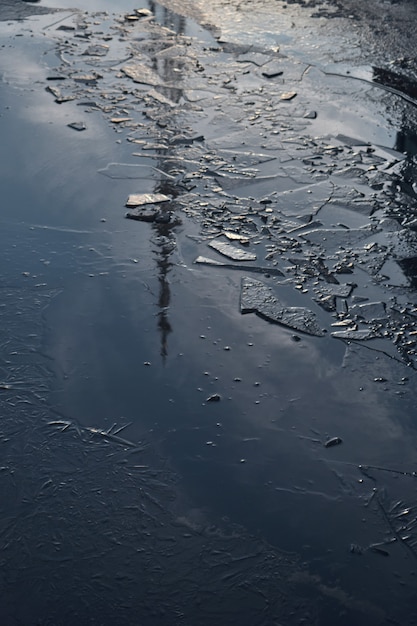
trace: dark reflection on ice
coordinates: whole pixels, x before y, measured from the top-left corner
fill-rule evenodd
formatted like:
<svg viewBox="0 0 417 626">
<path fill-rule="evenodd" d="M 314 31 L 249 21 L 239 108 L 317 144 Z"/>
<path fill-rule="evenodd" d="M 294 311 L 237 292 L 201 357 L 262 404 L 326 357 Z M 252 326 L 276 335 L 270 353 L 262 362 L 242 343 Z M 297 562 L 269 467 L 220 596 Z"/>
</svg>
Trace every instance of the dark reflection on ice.
<svg viewBox="0 0 417 626">
<path fill-rule="evenodd" d="M 410 615 L 412 579 L 408 558 L 415 561 L 414 504 L 411 484 L 415 465 L 414 382 L 416 359 L 414 139 L 405 122 L 392 149 L 343 124 L 332 135 L 312 132 L 336 79 L 272 48 L 217 39 L 178 13 L 151 1 L 147 8 L 121 16 L 76 14 L 64 29 L 50 23 L 46 31 L 55 41 L 60 57 L 48 74 L 54 85 L 30 92 L 32 122 L 54 109 L 51 144 L 71 146 L 61 163 L 52 149 L 47 172 L 36 172 L 37 158 L 22 158 L 18 169 L 6 158 L 2 175 L 7 190 L 18 170 L 25 181 L 42 180 L 42 197 L 27 202 L 19 182 L 3 209 L 2 218 L 16 222 L 18 236 L 9 249 L 6 229 L 2 228 L 3 288 L 0 402 L 3 408 L 3 543 L 6 623 L 73 623 L 130 623 L 139 616 L 143 625 L 226 622 L 243 624 L 379 624 Z M 376 82 L 344 100 L 343 118 L 352 102 L 369 109 Z M 69 133 L 67 123 L 82 116 L 89 122 L 84 133 Z M 201 256 L 209 245 L 231 260 L 225 263 Z M 131 193 L 131 216 L 143 224 L 123 219 L 123 204 Z M 90 160 L 101 175 L 91 182 Z M 261 281 L 245 277 L 250 273 L 264 274 Z M 8 123 L 1 117 L 6 144 Z M 93 151 L 106 138 L 105 150 Z"/>
</svg>

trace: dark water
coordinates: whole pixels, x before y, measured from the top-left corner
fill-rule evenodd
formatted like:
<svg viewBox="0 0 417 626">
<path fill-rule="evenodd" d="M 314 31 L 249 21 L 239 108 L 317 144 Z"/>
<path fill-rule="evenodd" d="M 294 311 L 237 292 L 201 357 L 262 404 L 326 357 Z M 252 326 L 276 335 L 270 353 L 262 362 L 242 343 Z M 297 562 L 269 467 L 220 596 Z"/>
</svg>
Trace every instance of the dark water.
<svg viewBox="0 0 417 626">
<path fill-rule="evenodd" d="M 156 22 L 134 30 L 116 15 L 92 15 L 93 10 L 115 10 L 111 3 L 88 3 L 86 15 L 50 14 L 21 23 L 1 24 L 0 94 L 1 160 L 1 301 L 0 384 L 2 461 L 0 465 L 2 590 L 1 620 L 5 624 L 278 624 L 416 624 L 416 458 L 414 218 L 412 102 L 346 75 L 346 61 L 323 72 L 323 58 L 278 57 L 264 41 L 257 49 L 236 34 L 223 44 L 193 19 L 149 3 Z M 258 278 L 284 305 L 311 310 L 325 336 L 315 336 L 294 326 L 272 323 L 263 303 L 245 316 L 240 311 L 241 278 Z M 226 231 L 248 238 L 258 261 L 233 269 L 193 263 L 199 255 L 234 265 L 206 245 Z M 124 219 L 128 194 L 158 192 L 172 199 L 158 208 L 151 223 Z M 132 46 L 138 59 L 164 79 L 162 84 L 134 83 L 119 70 Z M 258 70 L 266 63 L 282 63 L 285 79 L 278 91 Z M 330 333 L 346 328 L 376 333 L 370 341 L 336 339 Z M 353 292 L 333 300 L 331 310 L 319 305 L 336 280 Z M 366 302 L 384 303 L 386 314 L 355 312 L 354 306 Z M 50 84 L 74 99 L 58 105 L 45 89 Z M 82 54 L 88 44 L 110 45 L 108 56 Z M 296 105 L 280 102 L 280 92 L 297 90 Z M 88 84 L 73 79 L 94 71 L 103 76 Z M 66 124 L 82 120 L 88 129 L 79 133 Z M 336 268 L 351 262 L 353 274 L 337 273 Z M 56 31 L 61 24 L 75 25 L 76 31 Z M 331 437 L 340 437 L 341 445 L 324 446 Z M 118 6 L 117 12 L 134 10 L 135 3 Z M 303 117 L 312 109 L 319 111 L 316 119 Z"/>
</svg>

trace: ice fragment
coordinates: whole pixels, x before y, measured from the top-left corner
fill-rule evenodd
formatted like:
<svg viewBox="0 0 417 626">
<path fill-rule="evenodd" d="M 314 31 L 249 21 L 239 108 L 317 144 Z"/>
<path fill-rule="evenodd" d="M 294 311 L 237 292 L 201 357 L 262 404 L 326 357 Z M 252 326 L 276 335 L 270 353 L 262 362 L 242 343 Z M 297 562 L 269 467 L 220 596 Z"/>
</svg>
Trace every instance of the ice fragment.
<svg viewBox="0 0 417 626">
<path fill-rule="evenodd" d="M 83 122 L 73 122 L 66 125 L 70 128 L 78 131 L 82 131 L 87 129 L 87 127 L 85 123 Z"/>
<path fill-rule="evenodd" d="M 370 329 L 359 329 L 357 330 L 353 329 L 347 330 L 331 332 L 332 337 L 348 340 L 367 340 L 375 338 L 380 337 L 379 333 Z"/>
<path fill-rule="evenodd" d="M 249 243 L 249 239 L 245 236 L 234 232 L 228 231 L 224 231 L 222 234 L 232 241 L 238 241 L 243 245 Z"/>
<path fill-rule="evenodd" d="M 221 396 L 217 393 L 215 393 L 211 395 L 206 399 L 206 402 L 218 402 L 221 400 Z"/>
<path fill-rule="evenodd" d="M 283 74 L 282 65 L 281 63 L 274 62 L 270 62 L 263 66 L 262 71 L 262 76 L 263 76 L 268 79 L 277 77 L 282 75 Z"/>
<path fill-rule="evenodd" d="M 325 442 L 324 445 L 327 448 L 332 447 L 338 445 L 339 445 L 342 443 L 342 439 L 339 437 L 332 437 Z"/>
<path fill-rule="evenodd" d="M 298 92 L 288 92 L 281 94 L 280 99 L 284 101 L 289 101 L 296 97 L 297 93 Z"/>
<path fill-rule="evenodd" d="M 228 243 L 223 242 L 216 240 L 211 240 L 208 244 L 211 248 L 215 250 L 224 256 L 233 260 L 240 261 L 255 261 L 257 258 L 256 254 L 238 248 Z"/>
<path fill-rule="evenodd" d="M 142 208 L 127 212 L 125 216 L 126 218 L 138 221 L 149 222 L 154 222 L 159 214 L 158 210 L 154 208 L 148 208 L 146 205 L 145 208 Z"/>
<path fill-rule="evenodd" d="M 318 286 L 315 290 L 316 293 L 324 297 L 330 296 L 343 298 L 347 298 L 351 293 L 354 285 L 348 284 L 327 284 Z"/>
<path fill-rule="evenodd" d="M 109 46 L 104 44 L 92 44 L 84 51 L 83 55 L 94 56 L 106 56 L 109 50 Z"/>
<path fill-rule="evenodd" d="M 356 304 L 352 306 L 349 310 L 350 314 L 355 315 L 368 321 L 379 320 L 386 319 L 386 306 L 384 302 L 369 302 L 371 303 L 360 304 Z"/>
<path fill-rule="evenodd" d="M 126 203 L 126 207 L 134 207 L 165 202 L 169 201 L 171 199 L 167 196 L 159 193 L 153 194 L 130 194 Z"/>
<path fill-rule="evenodd" d="M 302 307 L 287 307 L 275 296 L 271 288 L 257 280 L 246 277 L 242 279 L 241 290 L 241 314 L 254 312 L 269 321 L 275 322 L 304 333 L 315 336 L 324 336 L 324 332 L 317 323 L 315 314 L 309 309 Z"/>
<path fill-rule="evenodd" d="M 225 263 L 206 257 L 202 256 L 198 256 L 193 263 L 197 264 L 218 267 L 236 270 L 241 270 L 253 272 L 278 276 L 285 276 L 278 268 L 273 267 L 269 267 L 251 266 L 249 267 L 245 265 Z"/>
</svg>

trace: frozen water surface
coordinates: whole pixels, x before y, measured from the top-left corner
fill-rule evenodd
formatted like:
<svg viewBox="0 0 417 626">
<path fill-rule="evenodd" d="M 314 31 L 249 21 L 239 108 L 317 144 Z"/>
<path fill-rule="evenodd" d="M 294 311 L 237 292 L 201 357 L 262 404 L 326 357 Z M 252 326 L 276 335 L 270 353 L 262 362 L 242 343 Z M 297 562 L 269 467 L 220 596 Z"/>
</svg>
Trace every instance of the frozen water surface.
<svg viewBox="0 0 417 626">
<path fill-rule="evenodd" d="M 0 9 L 1 20 L 34 15 L 26 21 L 1 22 L 0 91 L 1 171 L 0 374 L 3 603 L 0 612 L 4 624 L 139 623 L 149 625 L 196 623 L 356 625 L 415 624 L 415 468 L 416 275 L 414 83 L 406 63 L 385 56 L 361 36 L 365 25 L 327 7 L 259 0 L 246 6 L 214 0 L 208 4 L 171 0 L 143 4 L 97 0 L 54 3 L 59 10 L 42 15 L 47 3 L 7 2 Z"/>
</svg>

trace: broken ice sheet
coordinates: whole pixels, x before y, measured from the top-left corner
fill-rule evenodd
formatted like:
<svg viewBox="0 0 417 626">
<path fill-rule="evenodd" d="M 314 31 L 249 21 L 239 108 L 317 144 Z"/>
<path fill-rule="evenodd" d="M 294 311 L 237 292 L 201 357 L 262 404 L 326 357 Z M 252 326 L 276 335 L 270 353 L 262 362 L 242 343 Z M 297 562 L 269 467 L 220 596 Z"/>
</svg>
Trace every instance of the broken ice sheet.
<svg viewBox="0 0 417 626">
<path fill-rule="evenodd" d="M 240 306 L 242 314 L 250 313 L 254 312 L 265 319 L 269 321 L 281 324 L 300 332 L 319 337 L 324 336 L 324 332 L 317 323 L 315 314 L 309 309 L 302 307 L 287 307 L 275 296 L 272 289 L 263 283 L 257 280 L 245 277 L 241 283 L 241 297 Z"/>
<path fill-rule="evenodd" d="M 208 244 L 211 248 L 215 250 L 224 256 L 230 259 L 237 261 L 255 261 L 257 258 L 256 254 L 241 249 L 231 244 L 219 241 L 216 239 L 209 242 Z"/>
<path fill-rule="evenodd" d="M 167 196 L 159 193 L 153 194 L 131 194 L 128 198 L 125 206 L 130 208 L 131 207 L 143 206 L 143 205 L 160 203 L 169 201 L 171 199 Z"/>
</svg>

